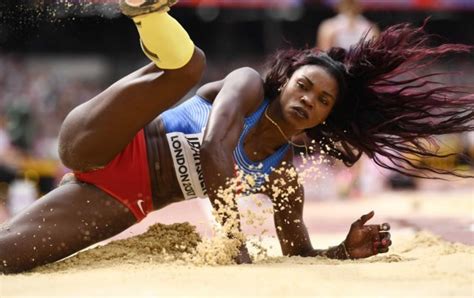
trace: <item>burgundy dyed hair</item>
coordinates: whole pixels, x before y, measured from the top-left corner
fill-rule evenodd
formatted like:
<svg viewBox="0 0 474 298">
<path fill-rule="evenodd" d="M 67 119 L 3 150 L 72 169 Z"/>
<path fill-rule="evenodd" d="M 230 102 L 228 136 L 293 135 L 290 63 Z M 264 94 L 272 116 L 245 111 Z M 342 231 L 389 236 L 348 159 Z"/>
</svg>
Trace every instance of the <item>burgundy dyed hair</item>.
<svg viewBox="0 0 474 298">
<path fill-rule="evenodd" d="M 319 142 L 323 150 L 328 154 L 341 160 L 348 166 L 352 165 L 365 153 L 380 166 L 415 177 L 430 177 L 426 171 L 441 174 L 449 174 L 462 177 L 473 177 L 448 170 L 429 167 L 418 162 L 422 157 L 447 157 L 436 152 L 436 142 L 433 136 L 474 130 L 474 94 L 465 88 L 446 85 L 432 80 L 443 73 L 417 74 L 417 71 L 426 71 L 428 65 L 447 54 L 470 53 L 474 47 L 460 44 L 445 44 L 437 46 L 430 46 L 432 37 L 424 32 L 424 26 L 415 28 L 408 24 L 401 24 L 390 27 L 382 32 L 378 38 L 369 39 L 363 38 L 347 52 L 339 48 L 332 48 L 326 54 L 316 49 L 280 51 L 273 59 L 270 70 L 265 79 L 265 95 L 271 99 L 278 97 L 278 88 L 284 84 L 299 67 L 309 64 L 321 65 L 338 81 L 339 93 L 336 105 L 324 124 L 309 129 L 305 132 L 309 137 Z"/>
</svg>

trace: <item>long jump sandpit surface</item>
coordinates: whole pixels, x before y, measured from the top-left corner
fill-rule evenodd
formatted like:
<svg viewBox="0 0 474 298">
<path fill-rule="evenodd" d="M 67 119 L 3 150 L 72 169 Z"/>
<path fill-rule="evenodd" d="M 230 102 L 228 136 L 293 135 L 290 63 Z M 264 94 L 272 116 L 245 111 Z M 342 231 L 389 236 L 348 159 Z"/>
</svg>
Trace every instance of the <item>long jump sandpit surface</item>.
<svg viewBox="0 0 474 298">
<path fill-rule="evenodd" d="M 391 222 L 393 246 L 389 253 L 358 261 L 341 261 L 318 258 L 282 257 L 274 232 L 272 216 L 268 214 L 258 227 L 245 225 L 246 233 L 256 235 L 249 238 L 266 248 L 267 256 L 261 257 L 252 265 L 227 265 L 215 266 L 178 262 L 135 261 L 124 258 L 112 258 L 105 264 L 98 260 L 89 260 L 85 263 L 77 262 L 59 269 L 5 276 L 0 276 L 0 297 L 103 297 L 224 296 L 270 296 L 274 297 L 319 296 L 325 297 L 336 296 L 381 297 L 395 296 L 414 297 L 428 296 L 435 297 L 472 297 L 474 293 L 474 224 L 473 213 L 474 199 L 472 186 L 457 189 L 414 192 L 390 192 L 368 198 L 332 201 L 308 201 L 305 207 L 305 221 L 311 234 L 313 246 L 323 248 L 337 244 L 344 239 L 351 221 L 373 209 L 376 213 L 373 222 Z M 149 225 L 157 222 L 168 223 L 190 221 L 205 238 L 212 234 L 207 201 L 195 200 L 170 206 L 163 210 L 151 214 L 148 218 L 115 238 L 121 239 L 136 235 L 146 230 Z M 252 208 L 250 203 L 243 202 L 241 208 Z"/>
</svg>

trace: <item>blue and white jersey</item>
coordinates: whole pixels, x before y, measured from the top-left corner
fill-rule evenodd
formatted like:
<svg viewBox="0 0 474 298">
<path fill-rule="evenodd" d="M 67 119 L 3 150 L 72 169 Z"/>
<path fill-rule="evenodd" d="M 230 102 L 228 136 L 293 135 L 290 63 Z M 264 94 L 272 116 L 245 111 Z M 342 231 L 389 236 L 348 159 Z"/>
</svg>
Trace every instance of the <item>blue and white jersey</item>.
<svg viewBox="0 0 474 298">
<path fill-rule="evenodd" d="M 208 101 L 196 95 L 183 103 L 161 114 L 161 118 L 164 125 L 165 130 L 174 164 L 176 175 L 185 199 L 189 199 L 206 196 L 206 187 L 204 181 L 200 157 L 200 148 L 205 127 L 207 123 L 212 106 Z M 289 144 L 282 145 L 274 154 L 259 162 L 254 162 L 248 158 L 245 152 L 243 144 L 246 136 L 252 127 L 259 121 L 270 102 L 265 100 L 251 116 L 245 118 L 244 127 L 239 139 L 238 143 L 233 153 L 234 160 L 236 167 L 246 175 L 250 175 L 253 179 L 245 179 L 252 182 L 250 188 L 245 188 L 245 193 L 258 192 L 258 190 L 265 182 L 265 180 L 272 170 L 278 166 L 289 148 Z"/>
</svg>

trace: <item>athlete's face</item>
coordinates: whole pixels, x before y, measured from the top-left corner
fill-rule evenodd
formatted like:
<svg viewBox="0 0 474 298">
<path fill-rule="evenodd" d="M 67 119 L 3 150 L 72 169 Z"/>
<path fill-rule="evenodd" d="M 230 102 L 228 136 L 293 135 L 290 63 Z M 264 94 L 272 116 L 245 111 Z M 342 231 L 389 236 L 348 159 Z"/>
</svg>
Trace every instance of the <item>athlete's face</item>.
<svg viewBox="0 0 474 298">
<path fill-rule="evenodd" d="M 314 127 L 324 122 L 334 107 L 338 93 L 338 85 L 335 79 L 325 68 L 315 65 L 305 65 L 295 71 L 291 77 L 282 88 L 280 98 L 281 107 L 284 120 L 296 129 L 302 130 Z"/>
</svg>

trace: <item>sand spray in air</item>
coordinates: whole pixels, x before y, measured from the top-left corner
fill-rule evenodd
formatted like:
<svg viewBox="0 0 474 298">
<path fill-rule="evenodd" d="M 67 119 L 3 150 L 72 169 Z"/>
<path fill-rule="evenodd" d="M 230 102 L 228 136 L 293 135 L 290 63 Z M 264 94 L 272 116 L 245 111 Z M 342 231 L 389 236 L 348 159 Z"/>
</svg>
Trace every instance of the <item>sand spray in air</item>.
<svg viewBox="0 0 474 298">
<path fill-rule="evenodd" d="M 247 202 L 247 208 L 237 209 L 235 193 L 246 193 L 253 188 L 260 177 L 253 175 L 246 174 L 242 171 L 237 171 L 236 177 L 228 180 L 227 187 L 218 191 L 219 200 L 213 203 L 220 208 L 212 210 L 216 221 L 213 237 L 205 239 L 198 243 L 194 252 L 185 257 L 186 261 L 198 265 L 226 265 L 234 263 L 234 258 L 238 254 L 240 246 L 244 243 L 254 252 L 252 258 L 255 263 L 268 258 L 267 248 L 263 245 L 263 241 L 269 231 L 263 228 L 264 222 L 276 212 L 287 211 L 290 215 L 293 202 L 289 199 L 299 190 L 294 186 L 304 182 L 304 178 L 322 177 L 321 164 L 330 162 L 322 153 L 316 157 L 314 153 L 314 143 L 308 148 L 309 154 L 300 156 L 302 162 L 298 169 L 283 161 L 280 168 L 273 170 L 283 178 L 273 180 L 270 186 L 268 174 L 263 177 L 267 183 L 259 188 L 260 192 L 270 192 L 272 196 L 279 199 L 268 205 L 268 199 L 258 195 L 250 195 L 244 198 Z M 249 226 L 258 233 L 251 238 L 241 232 L 239 222 Z M 283 220 L 283 224 L 288 225 L 301 224 L 300 220 L 288 218 Z M 297 203 L 302 203 L 302 196 L 296 196 Z M 222 218 L 227 218 L 223 226 L 216 223 L 223 222 Z M 281 225 L 275 228 L 282 230 Z"/>
<path fill-rule="evenodd" d="M 118 1 L 112 0 L 39 0 L 35 1 L 18 1 L 15 5 L 10 4 L 4 7 L 0 2 L 0 17 L 4 20 L 8 21 L 10 30 L 14 32 L 19 31 L 25 28 L 33 28 L 41 26 L 41 24 L 53 24 L 60 27 L 70 21 L 74 21 L 79 17 L 96 17 L 110 19 L 120 17 L 121 13 L 118 5 Z M 50 27 L 54 30 L 55 27 Z"/>
</svg>

